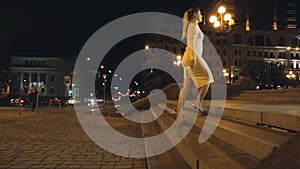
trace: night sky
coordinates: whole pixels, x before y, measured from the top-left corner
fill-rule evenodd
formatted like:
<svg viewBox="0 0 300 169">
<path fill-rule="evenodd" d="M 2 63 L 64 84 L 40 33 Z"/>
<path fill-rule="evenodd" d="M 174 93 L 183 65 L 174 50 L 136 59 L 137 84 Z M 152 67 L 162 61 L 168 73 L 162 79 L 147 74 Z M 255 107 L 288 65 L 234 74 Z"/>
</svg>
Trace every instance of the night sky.
<svg viewBox="0 0 300 169">
<path fill-rule="evenodd" d="M 209 11 L 212 5 L 217 0 L 158 0 L 144 1 L 116 0 L 100 1 L 92 1 L 40 0 L 10 0 L 10 1 L 0 1 L 0 52 L 1 62 L 0 66 L 7 65 L 10 56 L 14 55 L 29 56 L 52 56 L 66 58 L 77 57 L 82 47 L 89 37 L 100 28 L 111 21 L 125 15 L 141 12 L 153 11 L 170 13 L 181 17 L 185 9 L 197 5 L 201 7 L 203 11 Z M 262 22 L 264 13 L 258 17 Z M 267 8 L 261 7 L 265 13 Z M 243 10 L 243 4 L 238 9 Z M 258 16 L 259 14 L 263 11 L 257 11 Z"/>
</svg>

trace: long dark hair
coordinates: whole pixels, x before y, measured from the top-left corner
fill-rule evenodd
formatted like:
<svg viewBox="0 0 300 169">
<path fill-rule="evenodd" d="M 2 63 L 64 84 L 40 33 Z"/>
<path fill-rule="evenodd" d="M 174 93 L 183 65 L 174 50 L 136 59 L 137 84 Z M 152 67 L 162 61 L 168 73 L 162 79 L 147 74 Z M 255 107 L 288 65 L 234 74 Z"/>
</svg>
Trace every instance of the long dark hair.
<svg viewBox="0 0 300 169">
<path fill-rule="evenodd" d="M 193 7 L 194 8 L 190 8 L 188 11 L 187 9 L 188 15 L 188 21 L 191 21 L 193 18 L 195 13 L 196 13 L 201 10 L 200 9 L 199 7 Z"/>
</svg>

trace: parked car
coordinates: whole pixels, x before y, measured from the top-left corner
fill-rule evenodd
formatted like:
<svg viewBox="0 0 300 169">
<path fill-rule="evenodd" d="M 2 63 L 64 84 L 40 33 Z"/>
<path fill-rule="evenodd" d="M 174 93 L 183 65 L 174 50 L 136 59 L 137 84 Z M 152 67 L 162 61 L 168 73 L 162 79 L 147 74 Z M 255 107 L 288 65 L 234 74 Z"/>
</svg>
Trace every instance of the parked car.
<svg viewBox="0 0 300 169">
<path fill-rule="evenodd" d="M 271 89 L 272 91 L 272 89 L 287 88 L 287 86 L 286 85 L 276 84 L 258 84 L 257 86 L 256 84 L 256 89 L 259 90 L 266 90 Z"/>
<path fill-rule="evenodd" d="M 27 98 L 14 98 L 10 99 L 10 105 L 14 107 L 29 107 L 30 105 L 30 103 L 29 98 L 25 97 Z"/>
<path fill-rule="evenodd" d="M 57 97 L 53 98 L 50 98 L 50 104 L 53 105 L 57 105 L 58 106 L 59 105 L 63 105 L 62 101 L 63 100 Z"/>
<path fill-rule="evenodd" d="M 69 105 L 73 105 L 77 103 L 76 99 L 72 97 L 68 97 L 67 104 Z"/>
</svg>

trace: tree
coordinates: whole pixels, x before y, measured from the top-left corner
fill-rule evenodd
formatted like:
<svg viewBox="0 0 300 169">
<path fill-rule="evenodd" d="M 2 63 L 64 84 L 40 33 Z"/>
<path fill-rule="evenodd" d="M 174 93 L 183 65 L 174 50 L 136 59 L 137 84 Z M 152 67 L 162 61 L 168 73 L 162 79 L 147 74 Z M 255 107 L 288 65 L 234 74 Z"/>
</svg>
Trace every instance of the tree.
<svg viewBox="0 0 300 169">
<path fill-rule="evenodd" d="M 269 63 L 262 60 L 258 60 L 260 61 L 253 62 L 253 63 L 250 68 L 249 75 L 252 78 L 250 79 L 254 79 L 258 84 L 265 86 L 272 86 L 272 84 L 275 88 L 278 85 L 286 85 L 287 82 L 285 77 L 284 74 L 284 66 L 278 62 L 269 62 Z"/>
</svg>

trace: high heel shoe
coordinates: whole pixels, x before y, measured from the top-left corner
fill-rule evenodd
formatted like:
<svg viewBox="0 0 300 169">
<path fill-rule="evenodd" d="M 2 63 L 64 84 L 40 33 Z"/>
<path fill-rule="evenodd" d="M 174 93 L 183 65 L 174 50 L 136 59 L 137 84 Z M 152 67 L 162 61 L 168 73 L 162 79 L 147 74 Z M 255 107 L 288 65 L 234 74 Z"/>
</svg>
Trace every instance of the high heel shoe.
<svg viewBox="0 0 300 169">
<path fill-rule="evenodd" d="M 194 110 L 197 110 L 203 112 L 204 111 L 202 107 L 203 106 L 195 105 L 197 104 L 192 104 Z"/>
<path fill-rule="evenodd" d="M 177 110 L 175 110 L 177 109 L 173 110 L 172 114 L 173 112 L 173 117 L 176 118 L 178 114 Z"/>
<path fill-rule="evenodd" d="M 206 111 L 201 107 L 203 106 L 200 106 L 193 104 L 193 107 L 196 112 L 197 110 L 198 115 L 196 116 L 199 117 L 204 116 L 208 114 L 207 111 Z"/>
</svg>

